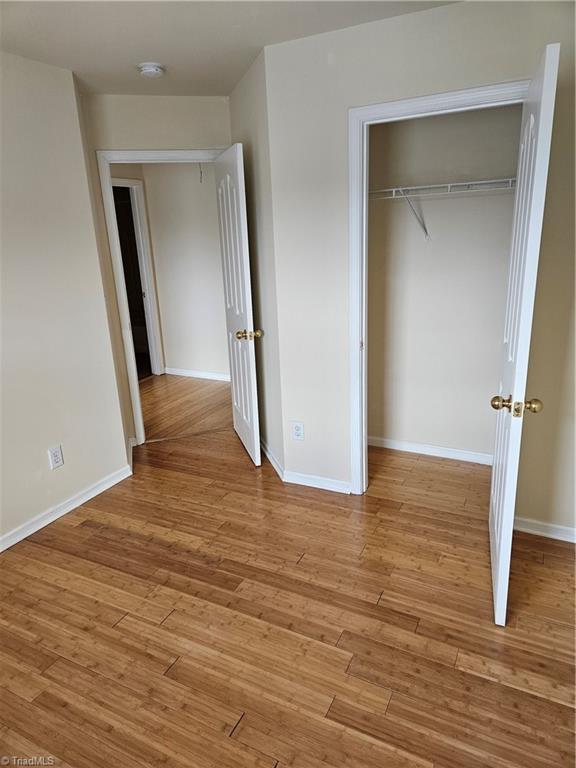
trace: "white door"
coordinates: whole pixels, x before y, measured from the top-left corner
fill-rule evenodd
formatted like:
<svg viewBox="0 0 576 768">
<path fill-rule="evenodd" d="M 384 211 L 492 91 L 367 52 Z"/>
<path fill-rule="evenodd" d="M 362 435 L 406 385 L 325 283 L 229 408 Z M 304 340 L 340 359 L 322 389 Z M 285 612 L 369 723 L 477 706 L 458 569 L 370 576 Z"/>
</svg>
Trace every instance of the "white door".
<svg viewBox="0 0 576 768">
<path fill-rule="evenodd" d="M 523 420 L 526 412 L 537 412 L 541 405 L 537 399 L 525 405 L 528 362 L 548 169 L 560 44 L 547 45 L 539 71 L 530 85 L 522 116 L 515 209 L 513 222 L 506 316 L 503 340 L 501 377 L 499 395 L 492 399 L 492 407 L 498 409 L 490 506 L 490 542 L 495 624 L 505 625 L 517 482 Z"/>
<path fill-rule="evenodd" d="M 245 188 L 242 144 L 237 143 L 221 153 L 215 162 L 215 173 L 219 216 L 228 344 L 232 389 L 233 419 L 235 429 L 255 465 L 261 465 L 261 460 L 255 355 L 254 345 L 261 334 L 254 330 L 253 321 Z"/>
</svg>

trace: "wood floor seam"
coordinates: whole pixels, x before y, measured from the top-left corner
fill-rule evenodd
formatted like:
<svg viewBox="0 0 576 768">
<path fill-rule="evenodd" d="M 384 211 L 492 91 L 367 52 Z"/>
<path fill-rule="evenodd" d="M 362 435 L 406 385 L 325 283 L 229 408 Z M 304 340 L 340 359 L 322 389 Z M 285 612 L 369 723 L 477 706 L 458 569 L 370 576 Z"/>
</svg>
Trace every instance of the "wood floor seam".
<svg viewBox="0 0 576 768">
<path fill-rule="evenodd" d="M 230 427 L 222 427 L 220 428 L 208 428 L 208 429 L 196 432 L 192 431 L 187 433 L 162 437 L 146 439 L 145 443 L 148 444 L 171 441 L 186 440 L 198 436 L 214 434 L 225 431 Z"/>
<path fill-rule="evenodd" d="M 114 628 L 115 627 L 127 616 L 128 616 L 128 613 L 125 613 L 117 619 L 117 620 L 110 626 Z"/>
<path fill-rule="evenodd" d="M 245 712 L 242 712 L 238 720 L 233 727 L 229 734 L 228 733 L 229 738 L 232 738 L 234 733 L 242 720 L 244 718 Z"/>
</svg>

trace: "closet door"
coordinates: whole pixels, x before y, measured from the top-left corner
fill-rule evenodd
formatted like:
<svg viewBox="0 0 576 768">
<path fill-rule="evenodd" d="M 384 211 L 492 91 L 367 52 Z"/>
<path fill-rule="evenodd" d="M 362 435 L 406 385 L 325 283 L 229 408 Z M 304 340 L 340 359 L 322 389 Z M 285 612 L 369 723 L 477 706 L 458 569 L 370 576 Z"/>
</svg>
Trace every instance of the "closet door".
<svg viewBox="0 0 576 768">
<path fill-rule="evenodd" d="M 538 399 L 527 400 L 525 391 L 547 178 L 559 57 L 559 44 L 551 44 L 546 47 L 539 71 L 531 82 L 522 115 L 521 131 L 506 313 L 502 347 L 502 363 L 499 393 L 492 398 L 491 406 L 498 411 L 490 505 L 490 543 L 495 624 L 505 625 L 519 460 L 523 421 L 526 414 L 538 413 L 543 406 Z"/>
<path fill-rule="evenodd" d="M 215 162 L 215 168 L 225 299 L 228 346 L 232 388 L 233 421 L 235 430 L 255 465 L 261 465 L 261 460 L 255 355 L 254 343 L 263 333 L 254 330 L 253 319 L 243 158 L 242 144 L 235 144 L 219 155 Z"/>
</svg>

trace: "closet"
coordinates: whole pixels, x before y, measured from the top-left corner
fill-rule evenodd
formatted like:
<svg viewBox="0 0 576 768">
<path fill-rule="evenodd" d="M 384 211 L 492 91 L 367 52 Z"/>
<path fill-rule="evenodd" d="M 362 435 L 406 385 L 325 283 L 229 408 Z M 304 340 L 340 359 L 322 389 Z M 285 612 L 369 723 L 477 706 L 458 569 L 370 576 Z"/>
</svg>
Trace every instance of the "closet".
<svg viewBox="0 0 576 768">
<path fill-rule="evenodd" d="M 494 413 L 490 408 L 490 396 L 498 390 L 502 331 L 506 296 L 521 112 L 521 107 L 502 107 L 373 125 L 370 129 L 368 248 L 368 444 L 491 464 L 494 435 Z"/>
</svg>

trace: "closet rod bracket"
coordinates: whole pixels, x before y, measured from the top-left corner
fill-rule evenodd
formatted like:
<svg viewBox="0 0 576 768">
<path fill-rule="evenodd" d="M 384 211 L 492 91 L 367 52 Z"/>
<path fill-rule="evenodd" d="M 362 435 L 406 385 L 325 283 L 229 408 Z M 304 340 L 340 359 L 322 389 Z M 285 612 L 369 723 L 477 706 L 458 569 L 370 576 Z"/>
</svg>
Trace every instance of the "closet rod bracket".
<svg viewBox="0 0 576 768">
<path fill-rule="evenodd" d="M 412 213 L 423 232 L 426 240 L 430 240 L 431 238 L 427 228 L 423 219 L 416 210 L 409 197 L 405 194 L 403 190 L 399 190 L 400 194 L 409 206 Z"/>
</svg>

